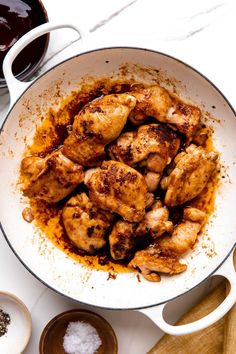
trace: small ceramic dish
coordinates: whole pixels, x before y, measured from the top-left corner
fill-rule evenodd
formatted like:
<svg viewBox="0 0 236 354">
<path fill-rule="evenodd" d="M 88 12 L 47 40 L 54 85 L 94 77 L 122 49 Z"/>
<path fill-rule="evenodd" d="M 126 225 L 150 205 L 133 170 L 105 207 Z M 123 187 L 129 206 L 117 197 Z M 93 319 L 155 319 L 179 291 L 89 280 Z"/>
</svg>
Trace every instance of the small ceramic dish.
<svg viewBox="0 0 236 354">
<path fill-rule="evenodd" d="M 0 353 L 13 354 L 19 354 L 23 352 L 27 345 L 31 336 L 32 326 L 31 316 L 28 309 L 22 301 L 14 295 L 7 292 L 0 291 L 0 309 L 1 309 L 10 316 L 10 322 L 7 328 L 7 332 L 0 337 Z"/>
<path fill-rule="evenodd" d="M 90 324 L 96 329 L 99 336 L 102 342 L 101 346 L 99 348 L 96 352 L 96 354 L 117 354 L 118 350 L 117 338 L 113 329 L 110 325 L 104 318 L 97 314 L 93 312 L 85 310 L 76 310 L 78 309 L 64 312 L 60 314 L 55 317 L 47 324 L 42 333 L 40 340 L 39 346 L 39 350 L 40 354 L 64 354 L 66 353 L 63 347 L 63 339 L 67 328 L 69 323 L 79 321 Z"/>
<path fill-rule="evenodd" d="M 0 52 L 0 87 L 1 91 L 7 86 L 3 75 L 2 66 L 3 61 L 7 53 L 17 40 L 30 30 L 44 23 L 48 22 L 48 16 L 41 0 L 0 0 L 0 11 L 1 15 L 0 28 L 1 35 Z M 25 48 L 22 51 L 15 59 L 13 65 L 13 74 L 20 80 L 27 80 L 36 71 L 44 57 L 48 46 L 49 38 L 49 34 L 48 34 L 36 39 Z"/>
</svg>

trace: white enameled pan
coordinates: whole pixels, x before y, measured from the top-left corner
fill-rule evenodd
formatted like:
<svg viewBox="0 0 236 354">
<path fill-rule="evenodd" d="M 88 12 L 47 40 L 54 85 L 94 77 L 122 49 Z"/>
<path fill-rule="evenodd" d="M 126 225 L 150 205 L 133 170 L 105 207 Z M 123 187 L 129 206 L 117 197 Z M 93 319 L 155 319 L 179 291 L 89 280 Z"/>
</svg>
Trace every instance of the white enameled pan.
<svg viewBox="0 0 236 354">
<path fill-rule="evenodd" d="M 4 72 L 11 96 L 11 106 L 2 128 L 0 139 L 0 194 L 1 202 L 0 215 L 1 227 L 7 241 L 15 254 L 29 271 L 42 282 L 59 293 L 82 303 L 109 309 L 133 309 L 145 313 L 163 330 L 171 334 L 179 335 L 203 329 L 219 319 L 232 307 L 236 300 L 236 279 L 232 259 L 232 251 L 235 246 L 236 223 L 235 210 L 236 180 L 236 120 L 235 113 L 228 101 L 213 84 L 197 71 L 179 60 L 159 52 L 138 48 L 125 47 L 107 48 L 85 52 L 64 61 L 30 83 L 20 82 L 14 78 L 11 68 L 13 60 L 23 47 L 35 38 L 56 28 L 69 27 L 81 32 L 75 26 L 46 24 L 33 30 L 20 39 L 7 55 L 4 64 Z M 65 97 L 79 88 L 79 83 L 87 76 L 96 78 L 105 77 L 122 78 L 130 74 L 119 69 L 124 65 L 140 69 L 132 73 L 138 81 L 152 82 L 151 70 L 160 70 L 166 85 L 174 80 L 176 92 L 184 99 L 188 99 L 220 119 L 211 119 L 209 114 L 209 124 L 214 128 L 214 145 L 221 155 L 224 175 L 216 197 L 216 207 L 207 227 L 193 251 L 182 258 L 188 264 L 188 271 L 172 277 L 162 276 L 161 283 L 152 283 L 143 279 L 139 282 L 135 273 L 118 274 L 116 280 L 109 280 L 106 272 L 87 269 L 70 258 L 39 233 L 35 226 L 24 221 L 22 217 L 22 211 L 27 204 L 18 187 L 19 167 L 26 144 L 30 144 L 36 128 L 40 124 L 42 115 L 50 108 L 56 108 L 55 87 L 60 90 L 60 94 Z M 214 274 L 221 274 L 229 280 L 231 289 L 227 297 L 221 305 L 211 313 L 197 322 L 182 326 L 173 326 L 166 323 L 162 315 L 165 304 L 192 289 Z"/>
</svg>

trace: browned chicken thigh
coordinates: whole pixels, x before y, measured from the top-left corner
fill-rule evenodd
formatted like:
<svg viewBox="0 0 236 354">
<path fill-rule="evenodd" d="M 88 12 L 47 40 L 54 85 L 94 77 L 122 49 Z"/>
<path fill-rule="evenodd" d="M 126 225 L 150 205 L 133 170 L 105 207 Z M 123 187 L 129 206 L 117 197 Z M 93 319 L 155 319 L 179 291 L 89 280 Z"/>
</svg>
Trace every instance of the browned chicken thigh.
<svg viewBox="0 0 236 354">
<path fill-rule="evenodd" d="M 176 226 L 171 236 L 166 235 L 156 240 L 154 244 L 152 244 L 147 248 L 141 251 L 136 252 L 134 257 L 129 264 L 129 266 L 139 269 L 144 277 L 148 280 L 155 281 L 160 281 L 159 273 L 176 274 L 184 271 L 187 269 L 187 265 L 179 263 L 178 257 L 186 252 L 195 244 L 198 235 L 205 221 L 206 213 L 196 208 L 190 207 L 184 209 L 182 222 Z"/>
<path fill-rule="evenodd" d="M 184 209 L 182 222 L 178 225 L 176 227 L 173 232 L 171 236 L 165 236 L 158 240 L 158 244 L 162 251 L 174 254 L 179 256 L 179 255 L 183 254 L 189 250 L 195 243 L 197 239 L 198 234 L 200 231 L 205 221 L 206 216 L 205 212 L 193 207 L 189 207 Z"/>
<path fill-rule="evenodd" d="M 171 124 L 177 128 L 180 132 L 184 134 L 189 138 L 194 136 L 198 128 L 201 116 L 201 112 L 198 108 L 180 101 L 175 98 L 171 97 L 169 93 L 165 89 L 160 86 L 155 85 L 132 93 L 131 94 L 135 97 L 137 101 L 135 108 L 131 113 L 129 119 L 135 124 L 142 124 L 147 116 L 151 116 L 155 118 L 159 121 L 165 123 Z"/>
<path fill-rule="evenodd" d="M 126 132 L 119 137 L 116 142 L 109 147 L 109 155 L 114 159 L 125 163 L 131 166 L 134 166 L 138 163 L 142 162 L 142 166 L 146 165 L 147 172 L 145 176 L 146 181 L 149 191 L 154 192 L 157 187 L 163 170 L 166 166 L 176 154 L 180 146 L 180 140 L 177 134 L 173 130 L 166 126 L 159 124 L 142 125 L 137 131 Z"/>
<path fill-rule="evenodd" d="M 23 159 L 21 165 L 21 170 L 26 182 L 23 192 L 26 197 L 40 199 L 47 201 L 49 203 L 54 203 L 60 201 L 72 192 L 84 179 L 83 166 L 73 162 L 62 154 L 61 149 L 52 153 L 48 156 L 44 158 L 34 156 L 30 156 Z"/>
<path fill-rule="evenodd" d="M 162 202 L 159 200 L 152 205 L 151 210 L 146 213 L 144 219 L 142 220 L 137 228 L 136 232 L 137 234 L 141 234 L 150 233 L 151 236 L 155 238 L 161 236 L 163 233 L 168 232 L 168 233 L 173 231 L 173 224 L 169 219 L 169 212 L 166 206 L 163 206 Z"/>
<path fill-rule="evenodd" d="M 180 146 L 180 140 L 177 134 L 171 129 L 166 126 L 159 124 L 150 124 L 148 125 L 144 125 L 138 128 L 138 130 L 124 133 L 116 140 L 116 142 L 109 147 L 109 155 L 114 159 L 125 163 L 128 165 L 132 166 L 139 162 L 147 159 L 152 154 L 157 154 L 159 158 L 155 166 L 150 166 L 150 170 L 154 172 L 161 172 L 166 165 L 177 152 Z"/>
<path fill-rule="evenodd" d="M 105 155 L 104 149 L 105 145 L 116 139 L 118 137 L 126 123 L 128 115 L 135 106 L 136 100 L 131 94 L 110 94 L 97 99 L 86 105 L 75 117 L 71 133 L 64 142 L 63 153 L 71 159 L 85 166 L 95 166 L 100 164 Z"/>
<path fill-rule="evenodd" d="M 154 117 L 157 119 L 163 119 L 167 116 L 169 108 L 172 106 L 172 100 L 168 92 L 161 86 L 156 85 L 150 87 L 138 89 L 130 93 L 136 98 L 137 102 L 135 108 L 131 114 L 130 114 L 129 118 L 133 123 L 138 125 L 143 123 L 148 115 Z"/>
<path fill-rule="evenodd" d="M 218 154 L 215 152 L 209 152 L 200 146 L 198 147 L 192 144 L 186 150 L 186 152 L 181 152 L 175 159 L 176 166 L 175 167 L 168 177 L 163 178 L 161 182 L 161 188 L 166 189 L 165 204 L 170 207 L 180 205 L 194 198 L 203 190 L 211 176 L 216 169 L 217 165 Z"/>
<path fill-rule="evenodd" d="M 85 193 L 74 196 L 68 201 L 63 209 L 62 215 L 64 226 L 68 236 L 74 245 L 75 245 L 80 249 L 84 250 L 89 253 L 92 254 L 97 250 L 105 246 L 107 242 L 107 234 L 112 222 L 114 217 L 108 212 L 100 209 L 95 206 L 89 199 Z"/>
<path fill-rule="evenodd" d="M 109 236 L 110 253 L 113 259 L 118 260 L 129 258 L 132 254 L 136 245 L 135 238 L 135 231 L 136 225 L 133 223 L 128 222 L 123 220 L 119 220 L 114 226 L 110 235 Z"/>
<path fill-rule="evenodd" d="M 160 236 L 166 232 L 172 232 L 173 228 L 172 222 L 168 220 L 169 216 L 168 209 L 162 205 L 161 201 L 156 201 L 152 206 L 150 211 L 146 213 L 144 219 L 139 223 L 132 223 L 127 221 L 121 220 L 115 224 L 111 233 L 109 236 L 110 252 L 114 260 L 129 258 L 134 252 L 138 242 L 142 239 L 144 240 L 150 235 L 155 238 Z"/>
<path fill-rule="evenodd" d="M 96 169 L 93 173 L 88 172 L 90 175 L 85 182 L 89 189 L 89 195 L 92 202 L 99 207 L 106 210 L 120 214 L 126 221 L 136 222 L 140 221 L 145 215 L 145 209 L 148 199 L 147 187 L 144 179 L 142 175 L 134 169 L 120 162 L 114 161 L 106 161 L 102 163 L 101 167 Z"/>
<path fill-rule="evenodd" d="M 160 277 L 159 273 L 173 274 L 177 274 L 182 272 L 186 270 L 187 266 L 179 262 L 177 257 L 173 255 L 169 256 L 170 255 L 162 255 L 159 247 L 152 243 L 148 248 L 136 252 L 134 257 L 129 264 L 130 267 L 136 269 L 140 270 L 141 274 L 143 275 L 146 280 L 157 282 L 155 281 L 160 281 Z"/>
</svg>

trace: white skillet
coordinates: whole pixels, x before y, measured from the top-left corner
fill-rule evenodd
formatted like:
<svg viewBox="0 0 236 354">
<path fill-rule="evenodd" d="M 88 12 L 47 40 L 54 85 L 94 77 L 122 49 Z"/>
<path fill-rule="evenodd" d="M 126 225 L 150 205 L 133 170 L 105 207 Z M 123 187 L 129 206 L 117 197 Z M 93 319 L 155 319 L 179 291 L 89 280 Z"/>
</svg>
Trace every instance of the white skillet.
<svg viewBox="0 0 236 354">
<path fill-rule="evenodd" d="M 235 246 L 236 218 L 235 213 L 236 178 L 236 124 L 235 113 L 229 103 L 223 95 L 213 84 L 197 71 L 179 60 L 164 54 L 149 50 L 129 47 L 107 48 L 87 52 L 73 57 L 56 66 L 31 83 L 24 83 L 17 80 L 12 73 L 12 63 L 17 54 L 30 42 L 38 36 L 58 28 L 69 27 L 81 33 L 76 26 L 66 24 L 62 25 L 48 23 L 34 29 L 19 40 L 9 52 L 4 61 L 4 73 L 11 97 L 11 105 L 0 135 L 0 195 L 1 201 L 0 218 L 2 230 L 8 243 L 15 254 L 29 271 L 42 282 L 59 293 L 83 303 L 109 309 L 132 309 L 140 311 L 147 315 L 165 332 L 176 335 L 186 334 L 205 328 L 219 319 L 232 307 L 236 300 L 236 280 L 232 257 L 232 251 Z M 65 97 L 78 88 L 80 82 L 86 75 L 94 77 L 120 77 L 119 66 L 128 62 L 130 66 L 159 69 L 166 78 L 175 78 L 177 93 L 183 98 L 190 99 L 221 120 L 209 120 L 209 124 L 214 128 L 214 145 L 221 154 L 221 160 L 225 168 L 221 170 L 224 176 L 216 198 L 216 209 L 203 235 L 193 251 L 186 255 L 182 260 L 188 264 L 188 270 L 182 274 L 170 277 L 162 276 L 161 283 L 152 283 L 143 279 L 139 282 L 135 273 L 119 274 L 115 280 L 108 280 L 108 274 L 103 271 L 90 270 L 77 263 L 53 245 L 32 225 L 24 221 L 21 214 L 27 202 L 22 196 L 17 183 L 19 175 L 19 167 L 26 144 L 30 144 L 31 140 L 43 114 L 50 108 L 55 108 L 60 103 L 55 101 L 55 95 L 59 87 L 61 94 Z M 227 278 L 231 285 L 231 290 L 222 304 L 210 314 L 196 322 L 181 326 L 172 326 L 163 319 L 163 310 L 166 303 L 194 288 L 213 274 L 220 274 Z M 151 83 L 152 78 L 141 71 L 135 74 L 137 79 Z"/>
</svg>

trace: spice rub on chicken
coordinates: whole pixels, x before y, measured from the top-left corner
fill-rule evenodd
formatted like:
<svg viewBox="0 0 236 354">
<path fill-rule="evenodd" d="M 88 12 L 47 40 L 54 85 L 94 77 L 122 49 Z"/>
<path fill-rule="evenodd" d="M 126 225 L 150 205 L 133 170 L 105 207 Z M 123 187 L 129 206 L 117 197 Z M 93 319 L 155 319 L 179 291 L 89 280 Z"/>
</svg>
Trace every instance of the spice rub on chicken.
<svg viewBox="0 0 236 354">
<path fill-rule="evenodd" d="M 37 156 L 30 156 L 23 159 L 21 165 L 21 174 L 24 181 L 23 192 L 30 200 L 32 207 L 38 203 L 33 222 L 37 222 L 38 210 L 41 204 L 46 211 L 44 220 L 52 226 L 50 211 L 58 227 L 53 230 L 54 240 L 59 234 L 56 244 L 67 242 L 64 250 L 84 255 L 98 264 L 104 256 L 106 262 L 110 262 L 112 269 L 116 269 L 117 264 L 131 271 L 139 271 L 148 281 L 160 281 L 160 274 L 177 274 L 187 270 L 187 265 L 179 259 L 193 248 L 209 215 L 209 209 L 206 204 L 209 200 L 213 203 L 214 195 L 210 187 L 216 176 L 219 165 L 219 157 L 212 147 L 208 127 L 201 124 L 201 113 L 200 109 L 182 101 L 159 85 L 147 87 L 133 82 L 129 85 L 119 85 L 109 89 L 99 87 L 98 94 L 89 93 L 87 101 L 82 94 L 78 109 L 70 109 L 73 113 L 69 125 L 73 123 L 70 133 L 65 125 L 61 139 L 55 146 L 55 150 L 45 157 Z M 203 195 L 209 193 L 205 202 Z M 76 247 L 83 252 L 73 251 Z M 45 226 L 42 230 L 48 230 Z"/>
<path fill-rule="evenodd" d="M 129 264 L 129 266 L 140 270 L 142 274 L 147 280 L 154 281 L 159 281 L 160 277 L 159 273 L 172 274 L 180 273 L 186 270 L 187 266 L 179 262 L 179 256 L 190 250 L 195 243 L 198 235 L 205 221 L 206 214 L 199 209 L 190 207 L 185 209 L 184 210 L 182 222 L 176 226 L 172 234 L 164 236 L 155 240 L 155 242 L 150 245 L 145 249 L 135 253 L 134 257 Z"/>
<path fill-rule="evenodd" d="M 95 166 L 100 164 L 105 157 L 105 153 L 104 149 L 106 145 L 117 138 L 120 134 L 127 120 L 129 114 L 134 107 L 137 100 L 132 96 L 128 94 L 113 94 L 104 96 L 93 101 L 87 105 L 75 116 L 71 134 L 68 137 L 64 142 L 63 153 L 69 158 L 85 166 Z"/>
<path fill-rule="evenodd" d="M 62 216 L 63 223 L 68 236 L 74 245 L 90 254 L 92 254 L 96 251 L 102 248 L 106 245 L 107 241 L 106 237 L 109 229 L 114 218 L 114 216 L 108 212 L 104 210 L 98 208 L 90 201 L 88 197 L 85 193 L 82 193 L 73 197 L 68 201 L 63 209 Z"/>
<path fill-rule="evenodd" d="M 203 190 L 213 173 L 216 169 L 217 165 L 218 154 L 215 152 L 209 152 L 200 146 L 198 147 L 192 144 L 183 152 L 176 156 L 175 160 L 176 166 L 169 176 L 164 178 L 161 182 L 161 187 L 166 191 L 165 200 L 165 204 L 170 207 L 183 204 L 186 202 L 191 200 L 197 196 Z"/>
<path fill-rule="evenodd" d="M 113 227 L 112 231 L 109 236 L 109 244 L 111 257 L 115 260 L 121 260 L 129 258 L 133 255 L 137 241 L 137 238 L 135 232 L 137 226 L 135 223 L 131 223 L 127 221 L 121 220 L 119 220 Z"/>
<path fill-rule="evenodd" d="M 139 224 L 136 231 L 137 234 L 141 234 L 150 233 L 150 234 L 154 239 L 161 236 L 163 234 L 167 232 L 171 232 L 173 229 L 173 225 L 172 221 L 169 220 L 169 212 L 167 207 L 163 205 L 161 201 L 159 200 L 158 200 L 151 206 L 151 210 L 147 211 L 144 218 L 143 219 Z"/>
<path fill-rule="evenodd" d="M 151 124 L 147 125 L 143 125 L 134 131 L 123 133 L 108 149 L 110 157 L 116 160 L 126 163 L 127 165 L 134 166 L 141 161 L 142 167 L 146 167 L 145 179 L 149 190 L 152 192 L 156 190 L 163 171 L 166 165 L 170 163 L 172 159 L 177 153 L 180 147 L 180 139 L 177 133 L 175 132 L 167 126 L 159 124 Z"/>
<path fill-rule="evenodd" d="M 50 154 L 46 157 L 42 158 L 35 156 L 30 156 L 23 159 L 21 165 L 21 171 L 25 181 L 25 185 L 23 191 L 24 195 L 30 198 L 42 199 L 49 203 L 54 203 L 63 199 L 68 195 L 83 181 L 84 177 L 83 167 L 80 165 L 72 161 L 62 154 L 61 149 Z"/>
<path fill-rule="evenodd" d="M 101 208 L 113 212 L 117 213 L 123 217 L 126 221 L 139 222 L 144 216 L 148 197 L 147 188 L 144 178 L 139 172 L 123 163 L 111 160 L 103 162 L 100 168 L 96 169 L 91 175 L 85 183 L 89 189 L 89 196 L 92 201 Z"/>
<path fill-rule="evenodd" d="M 169 216 L 168 209 L 162 205 L 161 201 L 157 201 L 152 204 L 151 209 L 145 215 L 145 216 L 140 223 L 132 223 L 124 220 L 120 220 L 115 224 L 109 237 L 110 253 L 113 259 L 117 260 L 131 258 L 135 251 L 135 249 L 139 243 L 147 241 L 148 237 L 151 236 L 154 238 L 160 237 L 163 233 L 167 232 L 171 232 L 173 229 L 173 223 L 168 220 Z"/>
<path fill-rule="evenodd" d="M 155 118 L 159 121 L 164 123 L 171 124 L 177 128 L 181 133 L 185 134 L 187 138 L 192 138 L 195 134 L 199 126 L 201 115 L 200 109 L 194 106 L 185 103 L 177 99 L 172 97 L 163 87 L 157 85 L 149 87 L 130 93 L 136 98 L 137 102 L 135 108 L 130 114 L 129 119 L 135 124 L 142 124 L 147 116 L 151 116 Z"/>
</svg>

